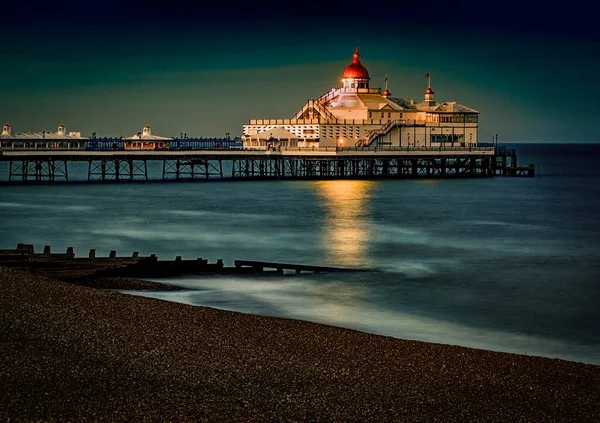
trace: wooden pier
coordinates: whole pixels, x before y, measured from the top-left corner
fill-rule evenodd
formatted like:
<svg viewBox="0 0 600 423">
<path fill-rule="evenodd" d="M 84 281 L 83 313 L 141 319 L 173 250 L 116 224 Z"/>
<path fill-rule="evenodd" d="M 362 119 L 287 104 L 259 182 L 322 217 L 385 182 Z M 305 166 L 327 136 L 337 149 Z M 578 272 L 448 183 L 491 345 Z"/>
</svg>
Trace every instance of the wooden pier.
<svg viewBox="0 0 600 423">
<path fill-rule="evenodd" d="M 164 278 L 188 275 L 232 274 L 243 275 L 251 274 L 268 275 L 284 275 L 286 270 L 296 275 L 304 273 L 320 273 L 365 271 L 365 269 L 340 268 L 336 267 L 243 260 L 234 260 L 234 266 L 225 266 L 222 259 L 218 259 L 210 264 L 207 259 L 199 258 L 191 260 L 185 260 L 179 255 L 173 260 L 159 260 L 155 253 L 149 256 L 141 257 L 136 251 L 130 256 L 117 256 L 116 250 L 111 250 L 108 256 L 102 257 L 96 256 L 96 250 L 91 248 L 87 257 L 75 257 L 73 247 L 68 247 L 65 253 L 53 253 L 50 246 L 45 246 L 43 253 L 36 253 L 32 244 L 18 244 L 15 249 L 0 249 L 0 266 L 17 268 L 40 275 L 68 281 L 89 277 L 102 277 L 106 276 L 136 278 Z"/>
<path fill-rule="evenodd" d="M 60 183 L 73 182 L 69 170 L 69 164 L 75 162 L 86 162 L 88 170 L 86 182 L 183 181 L 238 180 L 357 179 L 448 178 L 463 178 L 505 176 L 535 176 L 535 166 L 519 167 L 515 150 L 486 147 L 474 148 L 462 147 L 442 149 L 436 148 L 347 148 L 286 148 L 275 150 L 233 150 L 152 151 L 8 150 L 0 151 L 0 162 L 8 163 L 8 183 Z M 149 175 L 148 166 L 149 161 L 162 162 L 162 173 L 158 175 Z"/>
</svg>

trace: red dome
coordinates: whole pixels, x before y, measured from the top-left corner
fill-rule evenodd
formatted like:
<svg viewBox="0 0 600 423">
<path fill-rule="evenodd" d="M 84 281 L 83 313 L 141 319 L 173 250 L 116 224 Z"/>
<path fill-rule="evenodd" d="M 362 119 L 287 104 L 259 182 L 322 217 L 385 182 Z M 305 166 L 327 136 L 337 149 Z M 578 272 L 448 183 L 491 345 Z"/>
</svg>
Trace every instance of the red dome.
<svg viewBox="0 0 600 423">
<path fill-rule="evenodd" d="M 343 78 L 351 78 L 370 79 L 368 71 L 366 67 L 360 63 L 360 55 L 358 51 L 358 46 L 356 46 L 355 53 L 354 51 L 352 62 L 349 66 L 347 66 L 343 74 Z"/>
<path fill-rule="evenodd" d="M 425 91 L 425 94 L 434 94 L 433 90 L 432 89 L 428 87 Z"/>
</svg>

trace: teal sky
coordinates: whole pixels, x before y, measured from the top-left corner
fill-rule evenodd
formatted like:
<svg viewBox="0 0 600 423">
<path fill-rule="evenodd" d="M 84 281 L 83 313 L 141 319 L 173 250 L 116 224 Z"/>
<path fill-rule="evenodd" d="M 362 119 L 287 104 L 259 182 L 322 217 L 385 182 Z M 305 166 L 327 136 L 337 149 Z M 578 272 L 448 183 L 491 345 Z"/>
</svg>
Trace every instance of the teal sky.
<svg viewBox="0 0 600 423">
<path fill-rule="evenodd" d="M 185 131 L 189 136 L 241 136 L 242 125 L 252 118 L 291 118 L 308 98 L 316 98 L 338 84 L 344 68 L 350 62 L 355 44 L 359 45 L 363 64 L 369 69 L 372 87 L 383 87 L 386 73 L 389 78 L 389 88 L 395 96 L 422 100 L 427 81 L 424 74 L 431 71 L 436 100 L 454 100 L 480 111 L 480 141 L 490 141 L 497 132 L 500 142 L 599 142 L 600 136 L 595 126 L 596 111 L 593 104 L 600 91 L 594 77 L 600 73 L 600 40 L 582 19 L 576 25 L 567 14 L 562 26 L 522 24 L 528 19 L 502 21 L 482 22 L 479 12 L 448 26 L 446 18 L 459 16 L 443 2 L 435 3 L 442 12 L 428 15 L 419 10 L 367 13 L 342 13 L 336 18 L 333 4 L 323 10 L 318 19 L 308 13 L 299 15 L 276 9 L 263 14 L 247 9 L 226 18 L 218 14 L 197 17 L 194 10 L 163 16 L 151 7 L 148 20 L 134 14 L 135 4 L 125 10 L 98 10 L 99 19 L 86 19 L 88 9 L 72 11 L 60 2 L 62 9 L 37 11 L 27 24 L 27 12 L 22 5 L 10 11 L 15 18 L 9 26 L 0 27 L 4 43 L 0 59 L 0 119 L 10 123 L 16 132 L 53 130 L 63 121 L 69 130 L 102 136 L 131 136 L 148 123 L 157 135 L 176 136 Z M 273 7 L 274 2 L 259 2 L 253 4 Z M 54 14 L 59 19 L 45 18 L 46 13 Z"/>
</svg>

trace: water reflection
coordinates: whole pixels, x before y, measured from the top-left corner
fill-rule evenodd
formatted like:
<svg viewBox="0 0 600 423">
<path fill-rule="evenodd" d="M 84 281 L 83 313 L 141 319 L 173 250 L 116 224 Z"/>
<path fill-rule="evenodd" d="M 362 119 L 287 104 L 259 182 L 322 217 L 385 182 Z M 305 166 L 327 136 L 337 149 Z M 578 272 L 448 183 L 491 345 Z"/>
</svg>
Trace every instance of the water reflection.
<svg viewBox="0 0 600 423">
<path fill-rule="evenodd" d="M 332 181 L 319 181 L 314 183 L 318 195 L 322 198 L 322 203 L 327 212 L 324 224 L 322 241 L 326 256 L 326 260 L 334 265 L 345 266 L 363 266 L 368 264 L 367 250 L 371 237 L 369 226 L 370 202 L 371 192 L 376 182 L 371 181 L 345 180 L 334 180 Z"/>
</svg>

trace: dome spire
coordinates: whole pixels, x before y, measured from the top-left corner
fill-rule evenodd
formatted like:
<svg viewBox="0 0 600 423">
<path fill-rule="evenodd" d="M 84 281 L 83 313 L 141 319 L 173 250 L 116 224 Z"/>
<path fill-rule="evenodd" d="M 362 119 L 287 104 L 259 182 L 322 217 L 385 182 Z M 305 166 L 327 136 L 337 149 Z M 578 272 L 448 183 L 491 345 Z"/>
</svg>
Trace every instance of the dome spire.
<svg viewBox="0 0 600 423">
<path fill-rule="evenodd" d="M 428 86 L 425 91 L 425 103 L 430 106 L 431 106 L 435 105 L 434 96 L 434 92 L 431 87 L 431 76 L 430 72 L 426 72 L 426 77 L 428 80 Z"/>
<path fill-rule="evenodd" d="M 390 95 L 391 95 L 391 93 L 388 89 L 388 76 L 386 73 L 385 80 L 385 89 L 382 94 L 382 95 L 386 97 Z"/>
<path fill-rule="evenodd" d="M 360 55 L 358 45 L 356 45 L 355 50 L 355 51 L 353 54 L 352 64 L 359 64 L 360 62 Z"/>
<path fill-rule="evenodd" d="M 342 81 L 343 79 L 343 87 L 348 89 L 369 88 L 369 83 L 370 77 L 367 69 L 360 61 L 360 55 L 358 45 L 356 45 L 351 64 L 347 66 L 343 74 Z"/>
</svg>

